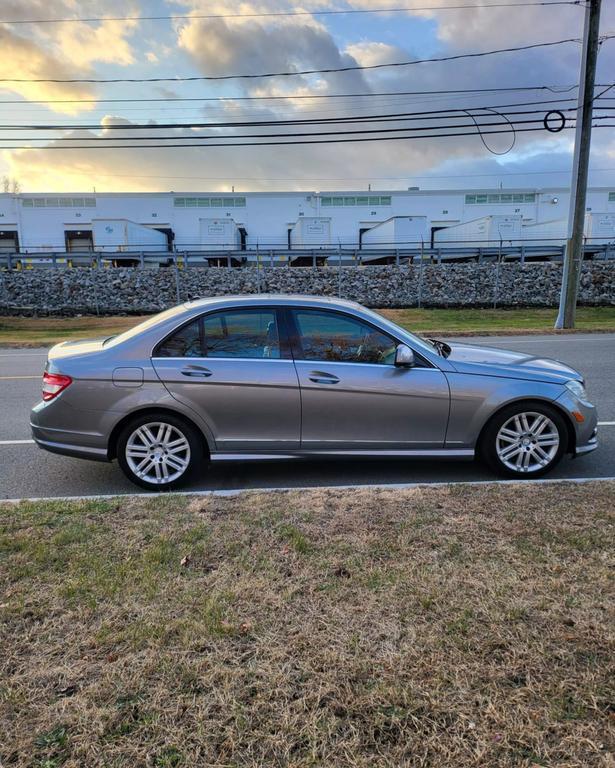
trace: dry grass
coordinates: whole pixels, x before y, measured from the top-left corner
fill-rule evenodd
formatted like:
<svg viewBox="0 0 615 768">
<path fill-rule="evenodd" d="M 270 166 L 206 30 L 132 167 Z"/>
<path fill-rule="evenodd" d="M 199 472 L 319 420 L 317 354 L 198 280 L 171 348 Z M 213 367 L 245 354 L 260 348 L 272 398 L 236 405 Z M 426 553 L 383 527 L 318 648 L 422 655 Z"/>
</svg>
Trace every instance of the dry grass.
<svg viewBox="0 0 615 768">
<path fill-rule="evenodd" d="M 43 767 L 293 766 L 380 767 L 613 766 L 615 749 L 612 586 L 614 483 L 581 485 L 453 487 L 403 491 L 317 491 L 187 499 L 179 497 L 74 503 L 51 502 L 0 507 L 1 644 L 0 649 L 0 765 Z"/>
<path fill-rule="evenodd" d="M 146 318 L 145 316 L 77 317 L 36 317 L 32 318 L 24 317 L 0 316 L 0 346 L 49 346 L 62 341 L 74 340 L 82 338 L 106 337 L 120 333 L 134 326 Z"/>
<path fill-rule="evenodd" d="M 380 310 L 385 316 L 412 332 L 436 335 L 459 335 L 529 333 L 552 333 L 557 312 L 555 309 L 384 309 Z M 48 346 L 62 341 L 82 338 L 111 336 L 132 327 L 143 320 L 145 316 L 77 317 L 70 318 L 52 317 L 29 318 L 0 316 L 0 347 L 31 346 Z M 615 331 L 615 307 L 578 307 L 576 331 L 608 332 Z"/>
</svg>

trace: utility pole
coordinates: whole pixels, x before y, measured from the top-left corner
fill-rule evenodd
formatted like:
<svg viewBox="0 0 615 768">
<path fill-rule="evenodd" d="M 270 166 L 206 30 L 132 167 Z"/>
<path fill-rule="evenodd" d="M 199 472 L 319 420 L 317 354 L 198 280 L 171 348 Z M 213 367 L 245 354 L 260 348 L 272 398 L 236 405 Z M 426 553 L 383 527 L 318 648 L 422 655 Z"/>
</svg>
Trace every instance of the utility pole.
<svg viewBox="0 0 615 768">
<path fill-rule="evenodd" d="M 583 254 L 584 226 L 590 152 L 595 76 L 599 41 L 599 28 L 601 0 L 589 0 L 586 6 L 576 122 L 575 138 L 567 241 L 563 269 L 559 310 L 555 325 L 556 329 L 573 328 L 575 324 L 576 305 Z"/>
</svg>

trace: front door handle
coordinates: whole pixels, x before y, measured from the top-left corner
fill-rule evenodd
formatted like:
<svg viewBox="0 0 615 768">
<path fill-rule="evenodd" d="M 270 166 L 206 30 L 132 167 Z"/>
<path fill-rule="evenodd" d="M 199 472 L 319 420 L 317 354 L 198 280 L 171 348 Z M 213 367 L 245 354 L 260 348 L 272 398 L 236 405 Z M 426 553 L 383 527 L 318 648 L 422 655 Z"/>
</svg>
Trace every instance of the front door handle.
<svg viewBox="0 0 615 768">
<path fill-rule="evenodd" d="M 182 375 L 190 377 L 200 377 L 204 378 L 212 376 L 212 371 L 204 367 L 196 365 L 191 365 L 181 370 Z"/>
<path fill-rule="evenodd" d="M 309 380 L 315 383 L 326 384 L 335 384 L 339 382 L 339 378 L 331 374 L 325 372 L 317 371 L 312 371 L 309 375 Z"/>
</svg>

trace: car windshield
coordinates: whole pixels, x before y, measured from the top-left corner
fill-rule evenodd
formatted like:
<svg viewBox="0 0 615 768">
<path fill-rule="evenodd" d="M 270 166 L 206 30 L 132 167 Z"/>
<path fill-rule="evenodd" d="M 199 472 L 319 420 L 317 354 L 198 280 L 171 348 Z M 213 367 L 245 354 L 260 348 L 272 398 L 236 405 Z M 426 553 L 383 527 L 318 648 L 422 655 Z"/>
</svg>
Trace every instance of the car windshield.
<svg viewBox="0 0 615 768">
<path fill-rule="evenodd" d="M 413 345 L 420 351 L 433 355 L 435 350 L 437 353 L 437 346 L 430 341 L 410 332 L 388 319 L 384 316 L 374 311 L 363 308 L 363 310 L 375 319 L 381 327 L 386 325 L 396 336 L 401 332 L 412 340 Z"/>
<path fill-rule="evenodd" d="M 103 342 L 103 346 L 111 347 L 123 342 L 156 325 L 157 324 L 184 312 L 186 304 L 182 304 L 154 315 L 150 317 L 126 331 L 118 335 L 109 337 Z"/>
</svg>

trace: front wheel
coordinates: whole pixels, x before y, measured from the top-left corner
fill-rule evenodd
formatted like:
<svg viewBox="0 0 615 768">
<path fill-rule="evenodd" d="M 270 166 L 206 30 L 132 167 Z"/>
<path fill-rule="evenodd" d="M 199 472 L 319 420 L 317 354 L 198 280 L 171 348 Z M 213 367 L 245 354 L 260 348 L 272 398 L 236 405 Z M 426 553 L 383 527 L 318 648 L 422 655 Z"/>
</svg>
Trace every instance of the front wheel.
<svg viewBox="0 0 615 768">
<path fill-rule="evenodd" d="M 203 448 L 200 436 L 194 427 L 179 417 L 162 413 L 145 415 L 134 419 L 126 425 L 120 434 L 117 446 L 118 461 L 125 475 L 135 484 L 152 491 L 170 490 L 185 484 L 196 469 L 203 464 Z"/>
<path fill-rule="evenodd" d="M 559 462 L 566 448 L 567 438 L 567 431 L 563 416 L 555 409 L 545 404 L 534 403 L 528 404 L 518 403 L 504 409 L 492 419 L 484 431 L 480 447 L 481 455 L 489 466 L 498 474 L 511 477 L 539 477 L 552 470 Z"/>
</svg>

